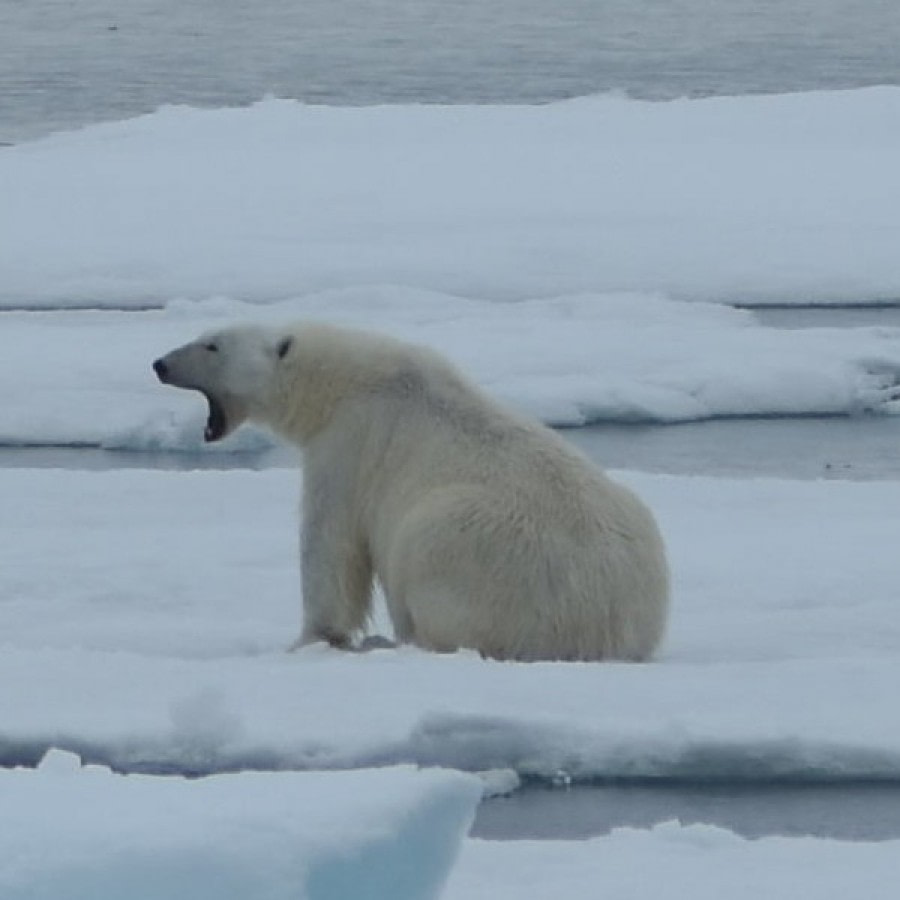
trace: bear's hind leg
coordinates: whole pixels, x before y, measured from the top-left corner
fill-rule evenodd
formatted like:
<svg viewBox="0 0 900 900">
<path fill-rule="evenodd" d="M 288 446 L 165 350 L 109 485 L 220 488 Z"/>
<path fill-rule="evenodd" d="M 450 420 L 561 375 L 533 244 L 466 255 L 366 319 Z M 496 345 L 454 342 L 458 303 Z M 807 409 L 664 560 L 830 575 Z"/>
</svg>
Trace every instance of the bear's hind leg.
<svg viewBox="0 0 900 900">
<path fill-rule="evenodd" d="M 482 490 L 466 485 L 439 489 L 426 496 L 404 517 L 394 541 L 384 588 L 398 640 L 411 643 L 432 651 L 451 652 L 461 648 L 474 649 L 489 657 L 504 658 L 517 655 L 520 638 L 515 615 L 511 615 L 509 597 L 525 600 L 534 587 L 526 582 L 527 561 L 523 559 L 520 572 L 512 575 L 507 571 L 508 556 L 498 557 L 497 548 L 509 546 L 506 519 Z"/>
</svg>

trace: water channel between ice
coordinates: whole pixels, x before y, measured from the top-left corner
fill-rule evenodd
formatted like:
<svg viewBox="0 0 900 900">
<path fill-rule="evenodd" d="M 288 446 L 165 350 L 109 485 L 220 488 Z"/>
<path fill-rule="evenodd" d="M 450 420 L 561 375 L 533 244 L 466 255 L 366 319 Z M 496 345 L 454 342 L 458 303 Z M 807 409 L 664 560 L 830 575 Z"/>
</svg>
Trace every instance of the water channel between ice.
<svg viewBox="0 0 900 900">
<path fill-rule="evenodd" d="M 859 480 L 900 478 L 900 417 L 861 415 L 857 417 L 739 418 L 669 425 L 609 423 L 560 432 L 603 468 L 734 477 L 833 478 Z M 296 465 L 296 453 L 280 447 L 257 453 L 171 452 L 106 450 L 93 447 L 1 447 L 0 466 L 11 468 L 63 468 L 77 470 L 105 470 L 123 468 L 145 468 L 170 470 L 292 467 Z"/>
<path fill-rule="evenodd" d="M 601 835 L 620 827 L 646 828 L 675 819 L 686 825 L 702 823 L 725 828 L 750 839 L 771 836 L 813 836 L 843 840 L 874 841 L 900 839 L 900 784 L 875 782 L 822 784 L 773 783 L 690 783 L 662 781 L 658 783 L 587 785 L 564 788 L 544 786 L 528 787 L 508 796 L 492 798 L 482 803 L 473 828 L 473 836 L 488 839 L 576 840 Z"/>
<path fill-rule="evenodd" d="M 487 839 L 577 839 L 603 834 L 618 826 L 645 827 L 668 820 L 719 825 L 751 839 L 767 835 L 811 835 L 851 840 L 900 839 L 900 782 L 779 783 L 775 782 L 658 782 L 577 785 L 563 788 L 530 784 L 508 796 L 491 798 L 482 804 L 471 833 Z M 750 477 L 869 479 L 900 479 L 900 417 L 867 415 L 858 417 L 729 419 L 672 425 L 610 423 L 561 432 L 603 467 L 674 473 Z M 127 467 L 179 470 L 199 468 L 265 468 L 297 465 L 294 453 L 280 448 L 254 454 L 127 452 L 88 447 L 0 447 L 0 467 L 50 467 L 77 470 L 103 470 Z M 900 306 L 813 309 L 770 309 L 756 312 L 763 325 L 780 328 L 900 325 Z"/>
</svg>

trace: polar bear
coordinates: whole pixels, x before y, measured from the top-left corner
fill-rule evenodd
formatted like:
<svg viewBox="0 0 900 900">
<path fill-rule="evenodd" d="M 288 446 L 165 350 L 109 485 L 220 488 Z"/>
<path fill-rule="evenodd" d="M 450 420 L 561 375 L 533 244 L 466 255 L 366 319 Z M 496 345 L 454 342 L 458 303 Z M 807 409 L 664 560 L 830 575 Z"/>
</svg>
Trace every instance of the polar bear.
<svg viewBox="0 0 900 900">
<path fill-rule="evenodd" d="M 613 481 L 551 430 L 503 408 L 434 351 L 380 335 L 322 324 L 300 323 L 286 327 L 236 326 L 206 334 L 156 360 L 152 366 L 163 383 L 202 392 L 209 404 L 205 440 L 219 441 L 246 420 L 262 424 L 301 448 L 304 477 L 302 544 L 303 628 L 295 647 L 322 640 L 347 648 L 367 624 L 374 578 L 381 584 L 397 640 L 440 652 L 470 647 L 488 658 L 524 660 L 644 660 L 657 648 L 666 627 L 669 578 L 663 543 L 651 512 L 631 491 Z"/>
</svg>

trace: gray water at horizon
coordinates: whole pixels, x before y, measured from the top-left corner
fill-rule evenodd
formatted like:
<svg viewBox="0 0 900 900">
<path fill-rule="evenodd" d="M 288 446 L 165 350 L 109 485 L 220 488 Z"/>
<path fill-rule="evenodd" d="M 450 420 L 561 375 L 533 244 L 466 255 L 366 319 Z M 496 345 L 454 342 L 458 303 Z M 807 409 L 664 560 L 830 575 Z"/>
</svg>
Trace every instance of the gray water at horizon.
<svg viewBox="0 0 900 900">
<path fill-rule="evenodd" d="M 537 103 L 610 90 L 651 98 L 850 88 L 876 84 L 900 84 L 900 4 L 892 0 L 759 0 L 741 4 L 701 0 L 408 0 L 209 0 L 0 0 L 0 142 L 15 142 L 98 121 L 130 117 L 173 103 L 207 106 L 245 105 L 268 95 L 334 105 L 389 103 Z"/>
</svg>

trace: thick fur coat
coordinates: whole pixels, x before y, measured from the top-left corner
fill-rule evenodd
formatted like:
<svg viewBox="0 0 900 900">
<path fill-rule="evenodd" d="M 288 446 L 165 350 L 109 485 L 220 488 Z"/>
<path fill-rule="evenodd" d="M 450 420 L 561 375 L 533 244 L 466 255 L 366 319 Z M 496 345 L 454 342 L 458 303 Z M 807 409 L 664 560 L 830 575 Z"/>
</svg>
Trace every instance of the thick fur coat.
<svg viewBox="0 0 900 900">
<path fill-rule="evenodd" d="M 611 480 L 550 429 L 516 415 L 492 400 L 435 352 L 379 335 L 318 324 L 300 324 L 282 328 L 234 327 L 206 335 L 156 361 L 154 367 L 164 382 L 201 391 L 211 403 L 207 440 L 219 440 L 247 419 L 263 424 L 302 449 L 304 476 L 302 545 L 303 627 L 296 646 L 321 640 L 345 647 L 365 628 L 374 578 L 383 588 L 397 640 L 444 652 L 467 647 L 501 660 L 644 660 L 656 649 L 664 633 L 668 604 L 668 573 L 663 543 L 651 512 L 631 491 Z"/>
</svg>

